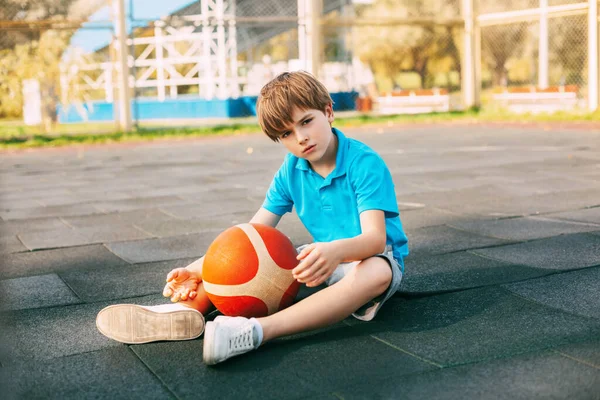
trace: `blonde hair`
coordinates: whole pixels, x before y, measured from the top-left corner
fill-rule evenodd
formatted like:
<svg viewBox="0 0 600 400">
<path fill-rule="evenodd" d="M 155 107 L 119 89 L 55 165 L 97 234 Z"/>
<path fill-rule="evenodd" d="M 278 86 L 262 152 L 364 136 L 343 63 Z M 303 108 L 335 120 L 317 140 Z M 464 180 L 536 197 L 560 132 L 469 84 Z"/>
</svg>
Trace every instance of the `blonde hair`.
<svg viewBox="0 0 600 400">
<path fill-rule="evenodd" d="M 261 90 L 257 103 L 257 112 L 259 124 L 264 133 L 275 142 L 279 141 L 279 136 L 293 124 L 292 114 L 295 109 L 306 110 L 313 109 L 325 112 L 326 107 L 333 103 L 328 91 L 323 84 L 312 75 L 304 71 L 286 72 L 279 75 L 266 84 Z"/>
</svg>

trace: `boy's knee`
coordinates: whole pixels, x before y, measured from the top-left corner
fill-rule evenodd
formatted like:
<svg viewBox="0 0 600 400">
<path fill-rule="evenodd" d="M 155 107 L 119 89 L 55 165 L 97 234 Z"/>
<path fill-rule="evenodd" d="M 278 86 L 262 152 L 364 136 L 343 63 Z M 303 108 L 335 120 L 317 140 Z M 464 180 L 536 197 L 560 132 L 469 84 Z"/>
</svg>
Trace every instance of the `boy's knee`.
<svg viewBox="0 0 600 400">
<path fill-rule="evenodd" d="M 363 261 L 362 264 L 365 279 L 369 282 L 374 294 L 373 298 L 385 292 L 389 286 L 392 280 L 392 271 L 388 261 L 381 257 L 375 256 Z"/>
</svg>

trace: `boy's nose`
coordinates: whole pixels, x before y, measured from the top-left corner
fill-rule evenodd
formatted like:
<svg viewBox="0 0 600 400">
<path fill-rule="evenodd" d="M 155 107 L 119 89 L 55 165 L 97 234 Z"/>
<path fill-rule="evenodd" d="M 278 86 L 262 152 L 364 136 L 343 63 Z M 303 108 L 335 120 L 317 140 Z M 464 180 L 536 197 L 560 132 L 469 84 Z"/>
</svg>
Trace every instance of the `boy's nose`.
<svg viewBox="0 0 600 400">
<path fill-rule="evenodd" d="M 301 144 L 306 141 L 308 140 L 308 139 L 307 135 L 302 134 L 298 133 L 297 136 L 297 140 L 299 144 Z"/>
</svg>

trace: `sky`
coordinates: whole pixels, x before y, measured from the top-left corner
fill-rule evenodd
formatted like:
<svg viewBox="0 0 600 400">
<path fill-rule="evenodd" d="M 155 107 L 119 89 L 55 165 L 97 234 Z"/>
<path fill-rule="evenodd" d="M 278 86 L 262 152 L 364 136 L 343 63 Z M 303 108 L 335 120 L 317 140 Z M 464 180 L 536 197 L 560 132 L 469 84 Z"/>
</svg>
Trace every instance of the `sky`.
<svg viewBox="0 0 600 400">
<path fill-rule="evenodd" d="M 78 30 L 71 38 L 71 45 L 77 47 L 81 48 L 87 53 L 92 52 L 107 45 L 110 41 L 112 30 L 105 28 L 110 25 L 111 14 L 110 9 L 108 5 L 95 12 L 89 19 L 92 23 L 88 24 L 84 24 L 84 28 Z M 131 32 L 130 10 L 132 2 L 133 13 L 132 17 L 136 20 L 155 20 L 167 15 L 197 0 L 125 0 L 125 7 L 127 31 Z M 141 21 L 136 21 L 136 25 L 146 25 Z"/>
</svg>

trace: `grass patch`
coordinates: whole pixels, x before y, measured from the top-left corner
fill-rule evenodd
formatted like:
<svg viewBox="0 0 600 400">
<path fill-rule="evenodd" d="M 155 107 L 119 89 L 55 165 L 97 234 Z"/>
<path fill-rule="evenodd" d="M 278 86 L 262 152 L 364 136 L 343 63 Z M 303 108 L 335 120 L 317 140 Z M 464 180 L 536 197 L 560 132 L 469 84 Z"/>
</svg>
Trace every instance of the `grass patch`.
<svg viewBox="0 0 600 400">
<path fill-rule="evenodd" d="M 114 123 L 103 123 L 63 125 L 58 126 L 54 133 L 40 133 L 39 128 L 27 127 L 16 121 L 0 121 L 0 149 L 17 149 L 41 147 L 55 147 L 59 146 L 124 142 L 147 141 L 193 137 L 234 135 L 261 132 L 258 124 L 245 118 L 242 123 L 233 119 L 230 123 L 211 126 L 187 127 L 165 127 L 143 126 L 129 133 L 109 131 L 114 127 Z M 467 111 L 456 111 L 444 113 L 437 113 L 410 115 L 394 115 L 384 116 L 369 114 L 359 114 L 337 118 L 335 125 L 342 128 L 397 123 L 416 123 L 469 122 L 571 122 L 600 121 L 600 111 L 578 114 L 563 112 L 559 112 L 551 114 L 513 114 L 503 111 L 496 111 L 471 109 Z"/>
</svg>

